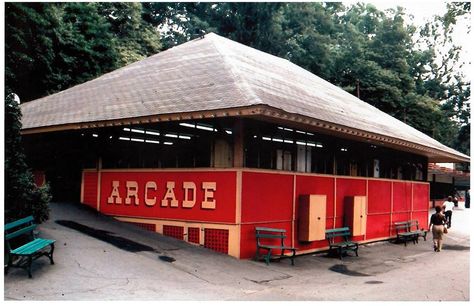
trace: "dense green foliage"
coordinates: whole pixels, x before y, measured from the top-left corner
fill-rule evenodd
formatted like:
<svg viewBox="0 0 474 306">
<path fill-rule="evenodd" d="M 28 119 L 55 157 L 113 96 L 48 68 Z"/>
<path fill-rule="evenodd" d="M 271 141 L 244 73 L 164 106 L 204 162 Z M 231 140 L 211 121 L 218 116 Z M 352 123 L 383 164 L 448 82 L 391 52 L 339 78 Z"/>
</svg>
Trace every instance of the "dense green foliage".
<svg viewBox="0 0 474 306">
<path fill-rule="evenodd" d="M 73 3 L 6 3 L 6 30 L 5 40 L 6 84 L 21 97 L 21 101 L 27 101 L 53 93 L 87 81 L 112 70 L 141 59 L 160 50 L 161 46 L 159 36 L 151 25 L 142 19 L 141 3 Z"/>
<path fill-rule="evenodd" d="M 419 29 L 411 24 L 402 8 L 381 11 L 371 4 L 356 4 L 348 6 L 337 3 L 174 3 L 153 2 L 149 3 L 6 3 L 6 83 L 25 102 L 75 85 L 127 64 L 212 31 L 260 50 L 285 58 L 342 88 L 447 145 L 469 154 L 470 118 L 470 84 L 461 73 L 459 57 L 461 48 L 452 44 L 453 27 L 460 19 L 470 15 L 470 3 L 448 3 L 446 14 L 438 16 Z"/>
<path fill-rule="evenodd" d="M 37 222 L 41 222 L 48 219 L 49 215 L 49 209 L 48 204 L 51 198 L 49 191 L 49 187 L 47 184 L 41 187 L 36 187 L 34 183 L 33 175 L 25 163 L 25 157 L 21 143 L 20 133 L 21 125 L 20 121 L 21 115 L 18 103 L 14 101 L 11 94 L 5 98 L 5 133 L 6 137 L 5 146 L 5 222 L 9 222 L 16 219 L 30 215 L 34 216 Z"/>
</svg>

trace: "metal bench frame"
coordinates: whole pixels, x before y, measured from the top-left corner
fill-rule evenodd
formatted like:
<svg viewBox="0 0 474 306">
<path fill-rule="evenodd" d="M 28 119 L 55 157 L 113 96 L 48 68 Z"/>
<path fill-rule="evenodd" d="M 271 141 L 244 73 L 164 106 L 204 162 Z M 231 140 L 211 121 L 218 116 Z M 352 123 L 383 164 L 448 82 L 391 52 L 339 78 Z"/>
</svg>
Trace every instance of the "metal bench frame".
<svg viewBox="0 0 474 306">
<path fill-rule="evenodd" d="M 35 233 L 34 232 L 37 226 L 32 215 L 13 222 L 6 224 L 4 228 L 4 236 L 5 246 L 8 251 L 8 262 L 5 268 L 5 273 L 8 273 L 10 267 L 21 268 L 27 270 L 29 278 L 32 278 L 31 269 L 32 261 L 42 256 L 45 256 L 49 258 L 52 265 L 54 264 L 53 256 L 55 240 L 45 239 L 35 237 Z M 10 241 L 19 237 L 24 237 L 29 241 L 13 249 L 12 249 Z M 49 251 L 44 250 L 47 246 L 51 247 Z M 13 258 L 18 258 L 17 262 L 13 262 Z"/>
<path fill-rule="evenodd" d="M 426 241 L 426 238 L 428 231 L 423 228 L 421 229 L 419 228 L 419 224 L 418 220 L 408 220 L 409 224 L 410 231 L 415 233 L 418 235 L 417 240 L 417 244 L 418 242 L 418 237 L 420 237 L 420 236 L 424 238 L 424 241 Z M 415 228 L 412 230 L 413 226 Z"/>
<path fill-rule="evenodd" d="M 256 254 L 255 259 L 258 260 L 260 259 L 260 248 L 268 251 L 263 256 L 267 265 L 269 265 L 270 260 L 273 259 L 289 258 L 291 261 L 291 265 L 294 265 L 294 258 L 296 255 L 296 248 L 290 247 L 284 245 L 284 240 L 286 237 L 286 230 L 282 229 L 263 227 L 255 227 L 256 235 Z M 280 240 L 279 244 L 266 244 L 262 243 L 260 239 L 267 239 L 273 240 L 277 239 Z M 281 252 L 278 254 L 274 254 L 272 258 L 272 250 L 278 250 Z M 291 255 L 285 255 L 285 251 L 292 251 Z"/>
<path fill-rule="evenodd" d="M 423 229 L 419 229 L 419 224 L 418 220 L 409 220 L 405 221 L 394 222 L 394 226 L 396 231 L 397 238 L 395 239 L 398 241 L 403 241 L 405 246 L 407 245 L 407 241 L 413 241 L 413 245 L 417 243 L 420 236 L 424 237 L 424 241 L 426 241 L 426 237 L 428 231 Z"/>
<path fill-rule="evenodd" d="M 358 250 L 359 244 L 356 242 L 350 240 L 351 234 L 349 227 L 344 227 L 342 228 L 338 228 L 330 229 L 326 230 L 326 238 L 329 244 L 329 253 L 333 249 L 337 249 L 339 257 L 342 260 L 343 253 L 349 251 L 353 251 L 358 258 Z M 335 238 L 342 237 L 344 241 L 336 242 Z"/>
</svg>

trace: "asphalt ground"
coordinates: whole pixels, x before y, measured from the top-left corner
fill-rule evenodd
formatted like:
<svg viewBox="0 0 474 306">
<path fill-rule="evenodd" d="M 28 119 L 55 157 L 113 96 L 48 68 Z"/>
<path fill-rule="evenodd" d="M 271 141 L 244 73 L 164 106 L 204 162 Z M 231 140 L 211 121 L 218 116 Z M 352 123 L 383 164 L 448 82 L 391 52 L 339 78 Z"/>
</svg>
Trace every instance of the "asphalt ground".
<svg viewBox="0 0 474 306">
<path fill-rule="evenodd" d="M 32 270 L 33 278 L 29 279 L 23 269 L 12 269 L 4 278 L 4 301 L 107 301 L 111 300 L 138 301 L 156 300 L 173 301 L 405 301 L 470 301 L 470 238 L 471 210 L 463 208 L 463 202 L 453 213 L 453 224 L 444 242 L 444 251 L 437 253 L 433 251 L 430 232 L 427 241 L 405 245 L 386 241 L 362 245 L 359 250 L 359 258 L 350 254 L 341 259 L 329 256 L 324 252 L 297 256 L 293 267 L 288 260 L 273 262 L 267 267 L 264 262 L 241 260 L 200 247 L 144 230 L 100 214 L 80 204 L 68 203 L 51 203 L 51 219 L 39 227 L 41 237 L 55 239 L 54 265 L 50 265 L 46 256 L 34 261 Z"/>
</svg>

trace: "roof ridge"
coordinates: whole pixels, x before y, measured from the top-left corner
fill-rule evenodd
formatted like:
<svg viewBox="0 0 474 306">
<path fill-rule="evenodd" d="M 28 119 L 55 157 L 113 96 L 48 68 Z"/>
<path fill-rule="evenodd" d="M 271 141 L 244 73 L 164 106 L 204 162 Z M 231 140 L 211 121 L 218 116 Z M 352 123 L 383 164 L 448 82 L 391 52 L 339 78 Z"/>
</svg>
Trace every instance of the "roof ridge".
<svg viewBox="0 0 474 306">
<path fill-rule="evenodd" d="M 264 104 L 260 97 L 256 94 L 252 88 L 241 74 L 239 69 L 234 63 L 234 62 L 229 54 L 227 54 L 225 50 L 216 40 L 225 40 L 230 42 L 235 43 L 235 42 L 212 32 L 207 34 L 206 33 L 206 38 L 210 38 L 209 39 L 216 49 L 217 51 L 224 60 L 223 62 L 225 66 L 229 68 L 229 72 L 234 76 L 233 80 L 242 97 L 246 97 L 242 102 L 243 102 L 249 105 Z"/>
</svg>

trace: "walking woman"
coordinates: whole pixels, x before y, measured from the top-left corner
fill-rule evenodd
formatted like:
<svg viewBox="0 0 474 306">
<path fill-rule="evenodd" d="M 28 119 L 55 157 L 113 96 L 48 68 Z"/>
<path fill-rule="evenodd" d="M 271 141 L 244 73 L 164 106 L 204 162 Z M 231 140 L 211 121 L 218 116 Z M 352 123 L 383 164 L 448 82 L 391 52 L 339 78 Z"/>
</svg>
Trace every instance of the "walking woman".
<svg viewBox="0 0 474 306">
<path fill-rule="evenodd" d="M 446 220 L 445 216 L 441 213 L 441 209 L 440 205 L 435 207 L 436 213 L 432 214 L 430 220 L 429 229 L 432 230 L 434 249 L 435 252 L 440 252 L 442 248 L 442 241 L 443 237 L 444 227 Z"/>
</svg>

